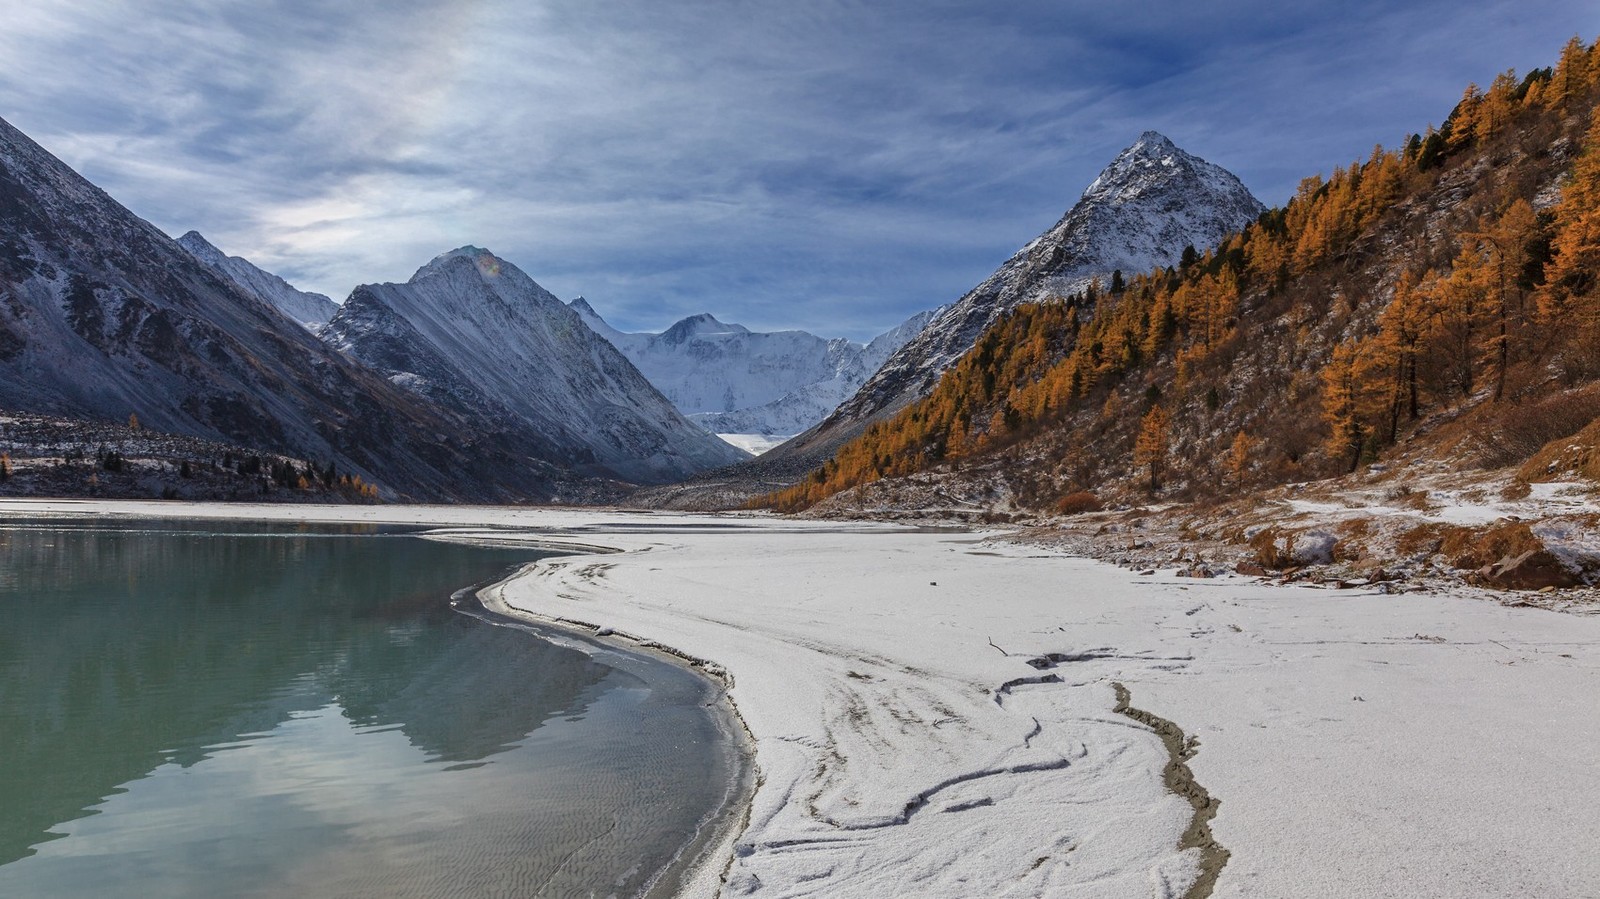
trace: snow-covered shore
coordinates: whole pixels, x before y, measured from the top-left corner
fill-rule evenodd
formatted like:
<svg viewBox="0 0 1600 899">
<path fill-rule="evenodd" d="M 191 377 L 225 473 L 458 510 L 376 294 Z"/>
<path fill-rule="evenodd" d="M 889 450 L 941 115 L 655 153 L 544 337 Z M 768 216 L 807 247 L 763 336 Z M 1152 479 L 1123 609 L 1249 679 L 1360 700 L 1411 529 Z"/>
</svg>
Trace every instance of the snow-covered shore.
<svg viewBox="0 0 1600 899">
<path fill-rule="evenodd" d="M 721 666 L 756 745 L 760 777 L 747 828 L 736 842 L 724 894 L 803 896 L 1182 896 L 1199 873 L 1201 849 L 1179 849 L 1195 809 L 1162 781 L 1172 754 L 1151 727 L 1118 712 L 1114 684 L 1126 685 L 1132 706 L 1175 724 L 1197 742 L 1186 765 L 1219 805 L 1210 830 L 1229 855 L 1213 896 L 1595 896 L 1600 889 L 1600 760 L 1600 620 L 1445 596 L 1259 586 L 1242 580 L 1155 577 L 973 534 L 783 520 L 457 507 L 305 507 L 1 501 L 0 516 L 53 512 L 438 524 L 469 540 L 480 527 L 532 529 L 546 544 L 619 548 L 625 552 L 547 559 L 486 597 L 533 615 L 594 625 L 655 642 Z"/>
</svg>

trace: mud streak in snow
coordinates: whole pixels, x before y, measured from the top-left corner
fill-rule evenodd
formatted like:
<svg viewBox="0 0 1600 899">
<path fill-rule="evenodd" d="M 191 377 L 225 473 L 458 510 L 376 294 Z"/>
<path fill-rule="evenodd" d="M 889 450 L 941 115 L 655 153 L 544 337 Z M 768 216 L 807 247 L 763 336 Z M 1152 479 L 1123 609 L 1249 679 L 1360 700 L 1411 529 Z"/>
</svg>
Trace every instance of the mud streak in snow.
<svg viewBox="0 0 1600 899">
<path fill-rule="evenodd" d="M 1204 787 L 1197 782 L 1186 761 L 1194 755 L 1199 741 L 1187 739 L 1182 729 L 1173 722 L 1131 706 L 1131 693 L 1121 682 L 1113 682 L 1117 703 L 1114 711 L 1152 728 L 1162 740 L 1169 754 L 1169 760 L 1163 772 L 1163 779 L 1167 788 L 1186 799 L 1194 809 L 1194 814 L 1179 843 L 1179 849 L 1198 848 L 1201 854 L 1199 877 L 1184 895 L 1183 899 L 1206 899 L 1211 896 L 1215 884 L 1231 853 L 1213 838 L 1209 823 L 1215 816 L 1220 800 L 1212 798 Z"/>
</svg>

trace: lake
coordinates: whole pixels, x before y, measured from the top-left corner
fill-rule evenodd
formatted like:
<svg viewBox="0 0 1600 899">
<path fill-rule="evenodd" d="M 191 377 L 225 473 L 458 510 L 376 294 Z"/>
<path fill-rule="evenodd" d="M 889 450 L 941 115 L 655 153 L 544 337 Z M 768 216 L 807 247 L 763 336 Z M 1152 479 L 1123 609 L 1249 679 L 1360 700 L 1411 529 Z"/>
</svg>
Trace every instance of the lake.
<svg viewBox="0 0 1600 899">
<path fill-rule="evenodd" d="M 499 579 L 539 553 L 431 542 L 410 529 L 357 526 L 0 519 L 0 896 L 378 896 L 635 895 L 653 886 L 664 893 L 738 800 L 746 763 L 718 687 L 671 661 L 496 619 L 476 606 L 467 587 Z"/>
</svg>

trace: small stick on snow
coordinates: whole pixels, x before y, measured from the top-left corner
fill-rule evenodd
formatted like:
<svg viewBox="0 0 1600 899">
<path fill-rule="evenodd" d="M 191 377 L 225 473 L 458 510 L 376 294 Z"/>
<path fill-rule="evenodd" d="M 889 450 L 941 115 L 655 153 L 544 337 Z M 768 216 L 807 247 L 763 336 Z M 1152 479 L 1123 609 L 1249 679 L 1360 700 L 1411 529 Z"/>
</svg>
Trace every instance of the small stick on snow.
<svg viewBox="0 0 1600 899">
<path fill-rule="evenodd" d="M 1010 654 L 993 642 L 992 637 L 988 637 L 988 644 L 996 649 L 1004 656 L 1009 657 Z"/>
</svg>

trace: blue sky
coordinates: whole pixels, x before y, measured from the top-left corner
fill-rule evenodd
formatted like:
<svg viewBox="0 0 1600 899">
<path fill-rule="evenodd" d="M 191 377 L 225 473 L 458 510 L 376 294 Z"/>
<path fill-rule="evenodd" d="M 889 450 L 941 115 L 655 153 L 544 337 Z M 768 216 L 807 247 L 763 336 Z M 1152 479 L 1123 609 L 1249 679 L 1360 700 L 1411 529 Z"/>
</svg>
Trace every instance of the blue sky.
<svg viewBox="0 0 1600 899">
<path fill-rule="evenodd" d="M 434 255 L 465 243 L 490 247 L 564 299 L 583 294 L 618 328 L 655 330 L 698 311 L 765 330 L 796 326 L 829 336 L 871 337 L 917 311 L 956 299 L 1067 210 L 1103 165 L 1147 128 L 1236 173 L 1268 205 L 1285 201 L 1297 182 L 1443 119 L 1467 83 L 1552 63 L 1567 38 L 1600 29 L 1600 1 L 1089 3 L 605 0 L 37 0 L 8 9 L 0 37 L 0 114 L 146 218 L 174 235 L 195 227 L 223 249 L 341 300 L 358 282 L 403 280 Z"/>
</svg>

